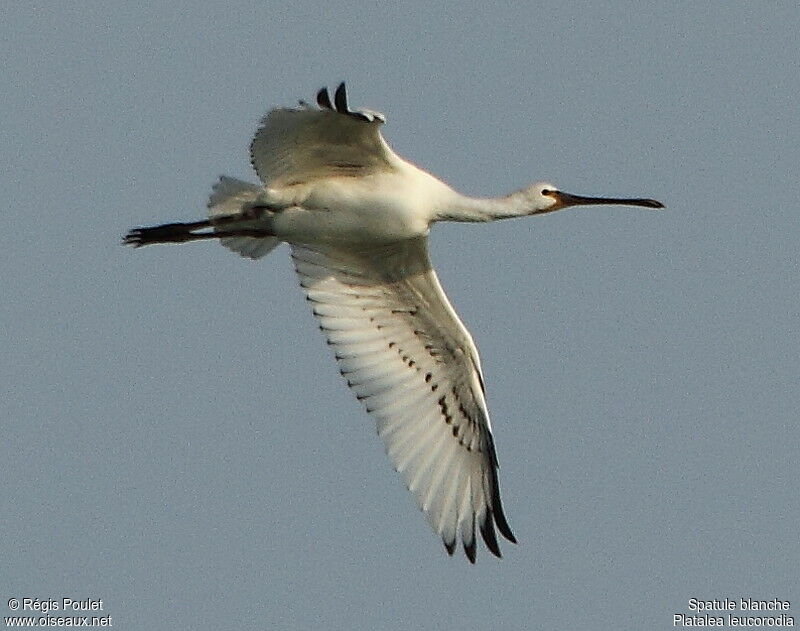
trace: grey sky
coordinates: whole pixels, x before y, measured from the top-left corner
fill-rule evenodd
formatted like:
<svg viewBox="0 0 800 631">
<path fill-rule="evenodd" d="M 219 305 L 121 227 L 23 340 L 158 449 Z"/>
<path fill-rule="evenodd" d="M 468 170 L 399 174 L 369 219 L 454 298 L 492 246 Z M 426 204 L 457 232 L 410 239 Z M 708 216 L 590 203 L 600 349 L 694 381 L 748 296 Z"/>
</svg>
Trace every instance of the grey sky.
<svg viewBox="0 0 800 631">
<path fill-rule="evenodd" d="M 788 598 L 799 617 L 798 322 L 799 9 L 793 4 L 729 3 L 474 3 L 439 9 L 424 3 L 291 3 L 105 3 L 6 3 L 3 10 L 0 148 L 5 219 L 1 237 L 0 365 L 2 434 L 0 445 L 0 610 L 10 597 L 101 597 L 117 629 L 297 628 L 662 629 L 694 598 Z M 575 194 L 654 196 L 668 209 L 595 208 L 485 226 L 437 226 L 430 245 L 440 278 L 479 346 L 485 370 L 506 512 L 521 545 L 505 545 L 502 561 L 480 548 L 477 567 L 447 555 L 390 466 L 370 420 L 344 385 L 299 291 L 284 247 L 254 265 L 211 243 L 128 251 L 118 241 L 130 226 L 201 217 L 211 184 L 220 173 L 253 180 L 246 151 L 258 120 L 273 105 L 286 105 L 346 78 L 352 103 L 387 113 L 386 137 L 397 151 L 469 195 L 498 195 L 544 178 Z"/>
</svg>

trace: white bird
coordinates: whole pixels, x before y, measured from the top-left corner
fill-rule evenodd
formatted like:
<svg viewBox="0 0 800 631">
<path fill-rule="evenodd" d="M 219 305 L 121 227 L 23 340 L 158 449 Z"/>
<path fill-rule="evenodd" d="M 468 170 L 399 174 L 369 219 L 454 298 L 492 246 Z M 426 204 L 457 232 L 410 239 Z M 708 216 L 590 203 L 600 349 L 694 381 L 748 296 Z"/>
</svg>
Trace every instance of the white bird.
<svg viewBox="0 0 800 631">
<path fill-rule="evenodd" d="M 317 95 L 318 109 L 300 100 L 299 108 L 275 108 L 263 119 L 250 148 L 252 163 L 263 187 L 222 176 L 209 199 L 209 220 L 132 229 L 123 241 L 132 246 L 214 239 L 246 258 L 259 259 L 282 242 L 287 242 L 302 286 L 349 386 L 374 418 L 388 455 L 451 556 L 459 538 L 471 563 L 476 559 L 476 523 L 489 550 L 500 558 L 495 526 L 507 540 L 517 543 L 502 507 L 498 483 L 498 463 L 486 404 L 484 382 L 476 346 L 445 295 L 430 262 L 427 243 L 430 226 L 439 221 L 480 222 L 542 214 L 577 205 L 612 204 L 664 208 L 660 202 L 650 199 L 588 198 L 562 192 L 543 182 L 497 199 L 468 198 L 394 153 L 379 132 L 386 118 L 373 110 L 349 110 L 344 83 L 340 84 L 332 101 L 325 87 Z"/>
</svg>

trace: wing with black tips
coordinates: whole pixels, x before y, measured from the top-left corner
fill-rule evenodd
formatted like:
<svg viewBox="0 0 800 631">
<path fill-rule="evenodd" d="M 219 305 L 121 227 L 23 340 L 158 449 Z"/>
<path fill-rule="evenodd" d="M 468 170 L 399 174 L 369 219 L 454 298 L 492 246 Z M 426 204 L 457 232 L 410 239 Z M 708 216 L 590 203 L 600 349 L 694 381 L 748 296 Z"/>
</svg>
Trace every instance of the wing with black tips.
<svg viewBox="0 0 800 631">
<path fill-rule="evenodd" d="M 399 159 L 382 137 L 379 127 L 385 122 L 383 115 L 369 110 L 351 110 L 348 105 L 345 86 L 343 82 L 336 90 L 332 102 L 327 89 L 323 88 L 317 95 L 318 109 L 302 101 L 299 108 L 275 108 L 265 116 L 251 144 L 251 161 L 260 179 L 269 187 L 278 188 L 329 176 L 361 176 L 392 169 Z"/>
<path fill-rule="evenodd" d="M 401 473 L 433 529 L 440 535 L 448 552 L 452 554 L 459 538 L 470 561 L 476 560 L 476 524 L 490 552 L 500 557 L 495 528 L 509 541 L 516 541 L 503 512 L 497 477 L 497 459 L 486 406 L 477 351 L 470 336 L 449 303 L 430 264 L 425 237 L 387 245 L 353 248 L 292 246 L 292 256 L 304 290 L 339 363 L 341 373 L 377 423 L 378 432 L 396 469 Z"/>
</svg>

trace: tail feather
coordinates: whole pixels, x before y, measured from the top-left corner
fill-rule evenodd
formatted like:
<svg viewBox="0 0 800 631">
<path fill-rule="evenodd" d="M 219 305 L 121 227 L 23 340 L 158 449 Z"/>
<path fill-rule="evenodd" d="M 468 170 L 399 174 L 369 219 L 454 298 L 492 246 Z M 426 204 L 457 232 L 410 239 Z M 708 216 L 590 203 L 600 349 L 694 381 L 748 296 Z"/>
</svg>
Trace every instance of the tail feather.
<svg viewBox="0 0 800 631">
<path fill-rule="evenodd" d="M 262 187 L 240 180 L 222 175 L 219 180 L 213 187 L 208 204 L 208 214 L 213 223 L 214 217 L 237 215 L 241 212 L 244 205 L 255 201 Z M 222 245 L 244 257 L 255 259 L 263 257 L 275 248 L 281 242 L 277 237 L 227 237 L 219 239 Z"/>
</svg>

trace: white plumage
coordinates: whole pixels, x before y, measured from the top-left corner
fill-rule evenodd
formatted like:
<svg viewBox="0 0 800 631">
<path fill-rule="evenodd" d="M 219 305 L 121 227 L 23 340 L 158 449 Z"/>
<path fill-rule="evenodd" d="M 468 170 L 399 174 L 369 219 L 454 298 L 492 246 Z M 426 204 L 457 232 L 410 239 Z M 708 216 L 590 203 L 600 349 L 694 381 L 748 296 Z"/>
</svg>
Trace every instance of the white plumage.
<svg viewBox="0 0 800 631">
<path fill-rule="evenodd" d="M 459 538 L 470 561 L 475 562 L 477 526 L 490 552 L 500 557 L 495 528 L 509 541 L 516 542 L 503 511 L 497 477 L 497 462 L 477 349 L 442 290 L 428 257 L 427 236 L 435 221 L 485 221 L 543 213 L 578 204 L 616 203 L 661 208 L 656 200 L 587 198 L 562 193 L 549 184 L 538 184 L 498 199 L 476 199 L 461 195 L 436 178 L 397 156 L 379 133 L 385 117 L 373 111 L 350 111 L 343 83 L 331 99 L 325 88 L 317 94 L 318 109 L 302 102 L 299 108 L 276 108 L 265 117 L 251 145 L 251 159 L 263 187 L 223 176 L 209 199 L 209 220 L 134 229 L 124 239 L 133 246 L 217 238 L 228 248 L 248 258 L 261 258 L 284 240 L 289 243 L 300 282 L 349 386 L 374 418 L 389 457 L 451 555 Z"/>
<path fill-rule="evenodd" d="M 355 248 L 292 246 L 292 254 L 301 282 L 340 365 L 340 370 L 354 392 L 377 421 L 378 432 L 396 469 L 401 473 L 434 530 L 441 535 L 448 550 L 452 553 L 459 530 L 469 558 L 474 559 L 476 521 L 492 551 L 499 554 L 493 524 L 510 540 L 515 540 L 504 516 L 497 483 L 497 462 L 485 403 L 478 355 L 470 336 L 450 306 L 430 265 L 424 237 L 385 245 Z"/>
</svg>

